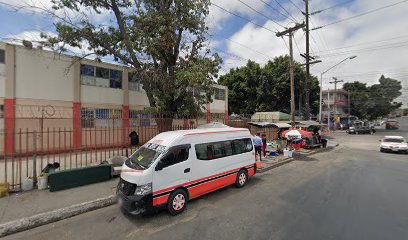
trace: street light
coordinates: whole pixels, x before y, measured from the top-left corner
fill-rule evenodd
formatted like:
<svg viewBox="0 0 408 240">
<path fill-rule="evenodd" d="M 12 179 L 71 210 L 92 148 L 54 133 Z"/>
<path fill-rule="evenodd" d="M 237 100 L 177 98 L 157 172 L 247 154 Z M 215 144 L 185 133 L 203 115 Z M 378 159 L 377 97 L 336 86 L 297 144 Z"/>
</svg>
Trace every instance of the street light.
<svg viewBox="0 0 408 240">
<path fill-rule="evenodd" d="M 348 57 L 344 59 L 338 63 L 334 65 L 325 71 L 321 73 L 320 84 L 320 89 L 319 106 L 319 122 L 322 123 L 322 91 L 322 85 L 323 75 L 335 67 L 349 59 L 353 59 L 357 57 L 357 56 L 353 55 L 355 56 Z"/>
</svg>

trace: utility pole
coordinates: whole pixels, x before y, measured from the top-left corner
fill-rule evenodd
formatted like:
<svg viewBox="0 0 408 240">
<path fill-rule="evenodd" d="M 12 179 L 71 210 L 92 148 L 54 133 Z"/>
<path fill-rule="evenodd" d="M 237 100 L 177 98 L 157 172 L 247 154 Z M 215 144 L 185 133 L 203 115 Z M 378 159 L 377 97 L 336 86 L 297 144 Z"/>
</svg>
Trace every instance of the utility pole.
<svg viewBox="0 0 408 240">
<path fill-rule="evenodd" d="M 310 118 L 310 85 L 309 81 L 310 65 L 309 60 L 310 62 L 309 49 L 309 9 L 308 0 L 305 0 L 305 15 L 306 21 L 305 19 L 306 35 L 306 69 L 305 88 L 305 120 L 309 120 Z"/>
<path fill-rule="evenodd" d="M 348 93 L 348 126 L 350 126 L 350 118 L 351 108 L 350 110 L 351 107 L 350 97 L 351 99 L 350 95 L 351 93 L 349 90 Z"/>
<path fill-rule="evenodd" d="M 291 118 L 292 126 L 296 125 L 295 124 L 295 100 L 294 85 L 293 58 L 293 52 L 292 41 L 293 33 L 297 30 L 302 28 L 305 26 L 305 22 L 301 24 L 297 24 L 293 27 L 285 30 L 281 32 L 276 33 L 276 37 L 281 37 L 285 35 L 289 35 L 289 43 L 290 63 L 290 76 L 291 94 Z"/>
<path fill-rule="evenodd" d="M 334 108 L 334 115 L 336 118 L 337 114 L 337 101 L 336 103 L 337 97 L 337 83 L 344 82 L 343 80 L 339 80 L 335 77 L 333 77 L 334 81 L 330 82 L 329 83 L 333 84 L 334 82 L 334 97 L 333 95 L 334 100 L 333 104 Z"/>
</svg>

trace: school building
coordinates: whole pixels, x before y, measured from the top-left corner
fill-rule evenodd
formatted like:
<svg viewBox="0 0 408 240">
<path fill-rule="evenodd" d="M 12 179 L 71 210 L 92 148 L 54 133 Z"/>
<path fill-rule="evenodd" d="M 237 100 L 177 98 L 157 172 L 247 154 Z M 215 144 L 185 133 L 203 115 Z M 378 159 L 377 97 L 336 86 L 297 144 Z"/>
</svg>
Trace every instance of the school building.
<svg viewBox="0 0 408 240">
<path fill-rule="evenodd" d="M 155 118 L 143 111 L 150 104 L 142 85 L 128 67 L 60 54 L 45 50 L 6 43 L 0 43 L 0 153 L 10 154 L 28 147 L 21 143 L 21 132 L 36 131 L 41 133 L 41 145 L 52 144 L 54 148 L 61 147 L 61 142 L 68 141 L 68 145 L 78 149 L 90 140 L 96 145 L 108 137 L 113 139 L 113 143 L 123 143 L 129 130 L 136 129 L 141 132 L 146 128 L 153 129 L 157 128 L 157 123 Z M 204 110 L 202 119 L 191 119 L 187 121 L 183 119 L 173 120 L 173 124 L 184 124 L 197 125 L 212 121 L 228 121 L 228 87 L 214 84 L 215 92 L 212 103 L 208 104 Z M 67 136 L 61 141 L 60 137 L 44 135 L 56 130 L 69 132 L 69 137 Z M 96 132 L 94 138 L 87 138 L 88 129 L 104 129 Z M 113 131 L 112 136 L 106 134 L 106 130 Z M 145 135 L 146 139 L 153 136 Z"/>
</svg>

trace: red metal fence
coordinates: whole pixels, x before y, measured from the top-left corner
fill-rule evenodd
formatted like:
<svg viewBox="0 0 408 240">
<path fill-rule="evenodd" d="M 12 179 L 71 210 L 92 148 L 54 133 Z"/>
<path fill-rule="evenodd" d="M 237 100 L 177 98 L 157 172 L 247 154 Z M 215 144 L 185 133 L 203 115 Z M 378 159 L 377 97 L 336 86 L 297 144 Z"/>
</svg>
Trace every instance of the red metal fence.
<svg viewBox="0 0 408 240">
<path fill-rule="evenodd" d="M 13 188 L 18 189 L 25 178 L 38 176 L 47 164 L 57 162 L 60 164 L 60 170 L 84 167 L 99 164 L 110 159 L 114 156 L 130 156 L 137 148 L 162 131 L 188 129 L 197 127 L 195 124 L 184 121 L 184 125 L 174 124 L 174 122 L 178 123 L 181 121 L 163 121 L 171 125 L 165 125 L 162 123 L 146 126 L 135 126 L 126 128 L 120 127 L 81 128 L 81 143 L 79 147 L 75 147 L 73 137 L 75 131 L 71 128 L 45 128 L 41 130 L 27 128 L 23 129 L 19 128 L 14 133 L 14 152 L 6 155 L 4 150 L 8 143 L 7 140 L 0 149 L 0 182 L 9 182 Z M 132 146 L 129 135 L 133 130 L 137 133 L 139 140 L 138 146 Z M 10 132 L 5 130 L 0 131 L 0 139 L 5 140 Z"/>
</svg>

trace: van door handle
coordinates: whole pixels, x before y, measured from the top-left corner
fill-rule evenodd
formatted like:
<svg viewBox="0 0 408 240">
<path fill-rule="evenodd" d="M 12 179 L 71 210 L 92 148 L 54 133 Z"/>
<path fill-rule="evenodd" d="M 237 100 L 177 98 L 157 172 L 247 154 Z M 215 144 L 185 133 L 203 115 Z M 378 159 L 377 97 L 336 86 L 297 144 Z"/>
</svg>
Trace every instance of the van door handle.
<svg viewBox="0 0 408 240">
<path fill-rule="evenodd" d="M 188 168 L 184 170 L 184 173 L 186 173 L 190 172 L 190 168 Z"/>
</svg>

